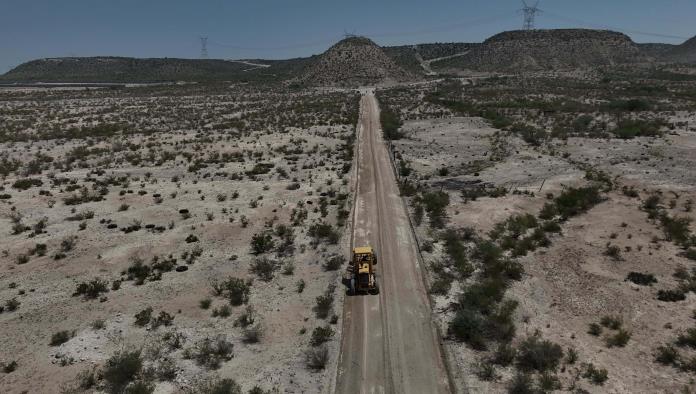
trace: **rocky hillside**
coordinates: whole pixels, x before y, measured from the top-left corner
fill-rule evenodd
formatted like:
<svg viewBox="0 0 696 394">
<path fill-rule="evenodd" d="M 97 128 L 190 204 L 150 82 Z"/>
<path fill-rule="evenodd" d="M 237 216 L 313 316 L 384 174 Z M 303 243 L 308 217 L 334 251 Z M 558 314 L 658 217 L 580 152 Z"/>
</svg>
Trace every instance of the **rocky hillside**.
<svg viewBox="0 0 696 394">
<path fill-rule="evenodd" d="M 432 66 L 442 69 L 452 68 L 457 69 L 469 69 L 483 71 L 509 71 L 567 69 L 641 62 L 650 60 L 629 37 L 621 33 L 606 31 L 578 29 L 511 31 L 498 34 L 488 39 L 481 45 L 472 49 L 467 55 L 435 63 Z"/>
<path fill-rule="evenodd" d="M 674 47 L 669 51 L 665 53 L 664 58 L 665 61 L 677 63 L 696 63 L 696 37 L 693 37 L 682 44 Z"/>
<path fill-rule="evenodd" d="M 332 86 L 349 87 L 415 80 L 416 76 L 413 72 L 407 71 L 401 67 L 391 58 L 385 54 L 384 50 L 369 39 L 362 37 L 350 37 L 339 42 L 330 48 L 307 67 L 298 80 L 301 84 L 316 86 Z"/>
<path fill-rule="evenodd" d="M 308 63 L 311 58 L 262 62 L 271 66 L 267 68 L 256 68 L 242 62 L 208 59 L 204 60 L 194 59 L 156 58 L 145 59 L 122 57 L 69 57 L 67 58 L 50 58 L 31 61 L 20 65 L 1 76 L 0 80 L 30 82 L 38 81 L 45 82 L 140 82 L 185 81 L 236 80 L 256 80 L 277 79 L 290 74 L 294 75 Z M 250 63 L 257 63 L 261 61 L 250 61 Z"/>
</svg>

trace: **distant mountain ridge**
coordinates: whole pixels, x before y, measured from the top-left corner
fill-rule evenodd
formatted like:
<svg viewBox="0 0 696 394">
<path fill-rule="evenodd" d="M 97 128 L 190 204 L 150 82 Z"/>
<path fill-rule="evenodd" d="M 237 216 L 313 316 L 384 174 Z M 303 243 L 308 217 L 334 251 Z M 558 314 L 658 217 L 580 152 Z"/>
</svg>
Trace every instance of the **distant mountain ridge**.
<svg viewBox="0 0 696 394">
<path fill-rule="evenodd" d="M 284 77 L 297 73 L 311 58 L 268 61 L 249 61 L 253 62 L 262 62 L 273 67 L 272 73 L 266 68 L 255 68 L 243 62 L 212 59 L 142 58 L 116 57 L 75 57 L 38 59 L 20 65 L 0 77 L 0 80 L 6 80 L 28 82 L 36 81 L 47 82 L 142 82 L 231 80 L 262 79 Z"/>
<path fill-rule="evenodd" d="M 346 86 L 415 80 L 436 73 L 456 73 L 468 70 L 502 72 L 583 68 L 619 64 L 684 63 L 696 64 L 696 36 L 680 45 L 660 44 L 637 44 L 624 34 L 610 31 L 579 29 L 552 30 L 512 31 L 500 33 L 480 43 L 439 43 L 380 47 L 370 40 L 362 37 L 353 37 L 336 44 L 322 54 L 309 57 L 283 60 L 251 60 L 244 62 L 223 60 L 160 58 L 143 59 L 123 57 L 74 57 L 39 59 L 21 64 L 0 77 L 0 81 L 41 82 L 122 82 L 197 81 L 293 81 L 308 85 Z M 265 64 L 270 67 L 252 67 L 248 63 Z"/>
<path fill-rule="evenodd" d="M 624 34 L 610 31 L 575 29 L 562 29 L 558 30 L 536 30 L 503 32 L 488 39 L 481 45 L 473 49 L 469 54 L 438 65 L 438 67 L 449 67 L 482 71 L 517 71 L 579 68 L 632 63 L 646 62 L 650 60 L 630 38 Z"/>
<path fill-rule="evenodd" d="M 664 54 L 664 58 L 666 61 L 678 63 L 696 63 L 696 37 L 693 37 L 682 44 L 672 48 Z"/>
</svg>

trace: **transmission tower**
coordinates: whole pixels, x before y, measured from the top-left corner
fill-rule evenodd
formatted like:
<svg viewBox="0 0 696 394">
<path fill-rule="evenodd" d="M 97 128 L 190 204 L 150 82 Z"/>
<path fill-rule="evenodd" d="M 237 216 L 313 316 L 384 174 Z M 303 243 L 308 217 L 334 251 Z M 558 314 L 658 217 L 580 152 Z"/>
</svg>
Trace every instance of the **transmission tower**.
<svg viewBox="0 0 696 394">
<path fill-rule="evenodd" d="M 526 0 L 522 0 L 523 6 L 524 7 L 518 11 L 524 16 L 523 29 L 526 30 L 531 30 L 535 29 L 535 19 L 536 15 L 543 12 L 538 8 L 539 0 L 537 0 L 533 6 L 529 6 Z"/>
<path fill-rule="evenodd" d="M 208 52 L 207 45 L 208 37 L 206 36 L 202 36 L 200 37 L 199 37 L 201 45 L 201 49 L 200 58 L 203 59 L 208 59 Z"/>
</svg>

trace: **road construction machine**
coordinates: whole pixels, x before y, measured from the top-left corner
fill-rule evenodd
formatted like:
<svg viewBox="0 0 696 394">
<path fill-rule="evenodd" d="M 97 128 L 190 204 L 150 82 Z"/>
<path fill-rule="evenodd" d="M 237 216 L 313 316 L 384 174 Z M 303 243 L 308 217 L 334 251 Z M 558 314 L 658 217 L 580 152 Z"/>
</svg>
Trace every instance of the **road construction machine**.
<svg viewBox="0 0 696 394">
<path fill-rule="evenodd" d="M 379 294 L 379 288 L 376 277 L 375 265 L 377 264 L 377 259 L 372 247 L 366 246 L 364 247 L 354 247 L 353 254 L 352 263 L 349 268 L 348 276 L 351 295 L 360 294 Z"/>
</svg>

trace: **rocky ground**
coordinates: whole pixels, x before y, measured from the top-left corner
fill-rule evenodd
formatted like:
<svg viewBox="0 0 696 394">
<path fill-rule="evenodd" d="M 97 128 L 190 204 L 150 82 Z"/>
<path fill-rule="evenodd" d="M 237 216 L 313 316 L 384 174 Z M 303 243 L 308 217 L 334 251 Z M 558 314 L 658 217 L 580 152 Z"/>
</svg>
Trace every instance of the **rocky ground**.
<svg viewBox="0 0 696 394">
<path fill-rule="evenodd" d="M 694 296 L 690 286 L 694 255 L 696 180 L 693 176 L 696 111 L 675 97 L 661 101 L 678 107 L 671 111 L 648 110 L 623 116 L 663 118 L 666 126 L 661 136 L 625 138 L 579 136 L 553 137 L 573 128 L 556 123 L 567 114 L 545 117 L 527 106 L 531 96 L 511 94 L 515 84 L 476 87 L 465 84 L 450 94 L 440 85 L 381 91 L 381 106 L 399 114 L 403 122 L 399 132 L 404 136 L 391 142 L 404 196 L 408 199 L 420 246 L 428 271 L 428 281 L 438 323 L 446 338 L 444 346 L 454 381 L 461 392 L 518 392 L 523 389 L 570 392 L 672 392 L 693 390 L 692 347 Z M 564 204 L 578 204 L 576 190 L 595 191 L 597 199 L 576 212 L 562 211 Z M 533 138 L 514 122 L 540 125 L 540 141 Z M 602 109 L 587 111 L 595 120 L 607 116 Z M 485 103 L 489 112 L 471 107 L 471 103 Z M 436 106 L 432 94 L 450 99 Z M 516 110 L 506 110 L 508 99 L 519 104 Z M 578 100 L 569 91 L 560 100 Z M 583 79 L 576 74 L 556 81 Z M 549 88 L 545 97 L 559 97 Z M 514 120 L 509 123 L 500 118 L 501 113 Z M 580 110 L 569 117 L 583 116 Z M 550 214 L 547 205 L 557 209 Z"/>
<path fill-rule="evenodd" d="M 1 385 L 4 393 L 119 391 L 123 389 L 163 392 L 208 392 L 216 387 L 239 385 L 244 391 L 323 392 L 330 388 L 335 377 L 342 299 L 340 276 L 347 251 L 346 222 L 351 206 L 352 147 L 358 106 L 357 95 L 349 93 L 295 93 L 264 87 L 194 86 L 85 90 L 1 90 L 0 109 L 4 120 L 0 158 L 0 234 L 0 302 Z"/>
</svg>

